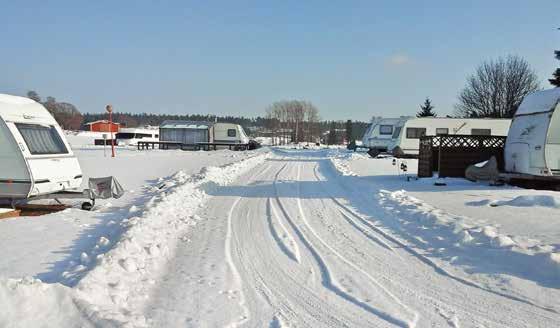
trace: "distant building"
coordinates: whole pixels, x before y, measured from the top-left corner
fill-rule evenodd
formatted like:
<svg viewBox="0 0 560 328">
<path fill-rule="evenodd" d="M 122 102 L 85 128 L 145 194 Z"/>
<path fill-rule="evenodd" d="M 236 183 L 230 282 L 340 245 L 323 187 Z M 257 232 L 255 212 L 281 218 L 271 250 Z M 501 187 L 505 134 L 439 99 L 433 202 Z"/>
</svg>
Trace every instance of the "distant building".
<svg viewBox="0 0 560 328">
<path fill-rule="evenodd" d="M 94 132 L 111 132 L 115 133 L 119 131 L 120 127 L 120 123 L 114 123 L 116 122 L 111 123 L 107 120 L 101 120 L 97 121 L 86 123 L 87 126 L 89 126 L 89 131 Z"/>
</svg>

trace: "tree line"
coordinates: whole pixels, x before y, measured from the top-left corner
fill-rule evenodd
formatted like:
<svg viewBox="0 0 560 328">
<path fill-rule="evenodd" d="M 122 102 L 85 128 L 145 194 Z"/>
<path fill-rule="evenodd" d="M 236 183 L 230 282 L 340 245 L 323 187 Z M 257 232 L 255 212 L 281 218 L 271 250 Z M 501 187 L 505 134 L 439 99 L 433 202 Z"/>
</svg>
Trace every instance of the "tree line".
<svg viewBox="0 0 560 328">
<path fill-rule="evenodd" d="M 53 97 L 49 96 L 43 101 L 40 95 L 35 91 L 32 90 L 27 92 L 27 97 L 43 105 L 55 119 L 62 128 L 68 130 L 78 130 L 82 125 L 84 118 L 78 109 L 73 104 L 65 102 L 59 102 Z"/>
</svg>

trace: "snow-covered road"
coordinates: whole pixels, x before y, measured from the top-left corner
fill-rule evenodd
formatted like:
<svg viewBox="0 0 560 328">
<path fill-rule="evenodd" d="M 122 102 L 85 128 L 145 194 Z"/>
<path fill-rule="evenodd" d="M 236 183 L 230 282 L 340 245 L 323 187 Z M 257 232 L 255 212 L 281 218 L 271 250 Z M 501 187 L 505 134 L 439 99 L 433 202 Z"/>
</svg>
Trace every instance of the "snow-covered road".
<svg viewBox="0 0 560 328">
<path fill-rule="evenodd" d="M 324 151 L 310 152 L 277 151 L 261 165 L 239 177 L 235 183 L 207 190 L 211 197 L 195 216 L 197 224 L 185 233 L 163 276 L 156 286 L 145 310 L 149 325 L 156 327 L 178 326 L 207 327 L 243 326 L 252 327 L 446 327 L 559 327 L 560 323 L 558 301 L 518 294 L 474 281 L 446 269 L 408 243 L 406 238 L 390 229 L 391 222 L 397 222 L 402 212 L 393 210 L 376 194 L 359 192 L 354 179 L 339 174 Z"/>
</svg>

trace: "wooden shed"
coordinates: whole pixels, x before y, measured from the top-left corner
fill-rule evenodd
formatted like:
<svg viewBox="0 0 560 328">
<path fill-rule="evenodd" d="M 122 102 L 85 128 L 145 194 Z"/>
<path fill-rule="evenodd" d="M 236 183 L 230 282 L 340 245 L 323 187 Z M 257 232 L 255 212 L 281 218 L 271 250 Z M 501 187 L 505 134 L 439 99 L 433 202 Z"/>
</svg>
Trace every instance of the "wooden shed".
<svg viewBox="0 0 560 328">
<path fill-rule="evenodd" d="M 92 122 L 85 124 L 89 126 L 89 131 L 94 132 L 111 132 L 115 133 L 119 131 L 120 127 L 120 123 L 111 122 L 113 123 L 111 123 L 107 120 L 101 120 Z"/>
</svg>

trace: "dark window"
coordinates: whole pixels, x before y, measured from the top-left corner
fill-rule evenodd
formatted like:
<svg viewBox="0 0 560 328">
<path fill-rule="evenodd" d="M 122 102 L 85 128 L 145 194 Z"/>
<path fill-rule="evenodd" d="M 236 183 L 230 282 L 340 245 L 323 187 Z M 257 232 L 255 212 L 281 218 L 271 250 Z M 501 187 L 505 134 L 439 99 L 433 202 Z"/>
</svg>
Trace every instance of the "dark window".
<svg viewBox="0 0 560 328">
<path fill-rule="evenodd" d="M 392 135 L 393 131 L 393 126 L 391 125 L 380 125 L 380 135 Z"/>
<path fill-rule="evenodd" d="M 116 135 L 116 139 L 123 139 L 121 140 L 128 139 L 133 139 L 134 137 L 134 133 L 117 133 Z"/>
<path fill-rule="evenodd" d="M 26 144 L 31 154 L 35 155 L 58 154 L 66 154 L 68 151 L 60 135 L 54 126 L 46 126 L 34 124 L 23 124 L 17 123 L 16 125 Z"/>
<path fill-rule="evenodd" d="M 155 138 L 159 138 L 159 135 L 157 134 L 156 133 Z"/>
<path fill-rule="evenodd" d="M 234 129 L 228 129 L 227 132 L 227 136 L 230 137 L 236 137 L 236 130 Z"/>
<path fill-rule="evenodd" d="M 449 129 L 447 128 L 436 128 L 436 135 L 448 135 L 449 133 Z"/>
<path fill-rule="evenodd" d="M 406 133 L 407 138 L 410 139 L 421 139 L 419 138 L 426 135 L 426 128 L 407 128 Z"/>
<path fill-rule="evenodd" d="M 471 129 L 471 135 L 491 135 L 491 129 Z"/>
<path fill-rule="evenodd" d="M 402 129 L 403 128 L 399 126 L 397 127 L 396 127 L 394 132 L 392 136 L 393 139 L 398 138 L 400 135 Z"/>
<path fill-rule="evenodd" d="M 150 138 L 153 136 L 150 134 L 136 133 L 136 138 L 140 139 L 143 138 Z"/>
</svg>

